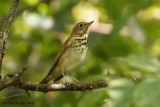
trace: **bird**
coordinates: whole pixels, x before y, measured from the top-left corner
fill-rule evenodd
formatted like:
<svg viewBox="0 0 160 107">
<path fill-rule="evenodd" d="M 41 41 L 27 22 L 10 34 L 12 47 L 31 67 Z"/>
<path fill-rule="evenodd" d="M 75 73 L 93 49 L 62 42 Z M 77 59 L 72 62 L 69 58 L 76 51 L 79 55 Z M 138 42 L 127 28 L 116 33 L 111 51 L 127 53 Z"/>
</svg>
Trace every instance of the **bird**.
<svg viewBox="0 0 160 107">
<path fill-rule="evenodd" d="M 63 44 L 61 49 L 55 58 L 51 68 L 49 72 L 45 77 L 40 83 L 41 84 L 45 84 L 51 81 L 52 79 L 55 82 L 60 80 L 63 76 L 66 81 L 65 76 L 65 75 L 70 74 L 72 72 L 84 62 L 87 53 L 88 47 L 88 37 L 90 30 L 90 28 L 91 24 L 95 21 L 90 21 L 92 22 L 80 22 L 76 24 L 73 28 L 69 38 Z"/>
</svg>

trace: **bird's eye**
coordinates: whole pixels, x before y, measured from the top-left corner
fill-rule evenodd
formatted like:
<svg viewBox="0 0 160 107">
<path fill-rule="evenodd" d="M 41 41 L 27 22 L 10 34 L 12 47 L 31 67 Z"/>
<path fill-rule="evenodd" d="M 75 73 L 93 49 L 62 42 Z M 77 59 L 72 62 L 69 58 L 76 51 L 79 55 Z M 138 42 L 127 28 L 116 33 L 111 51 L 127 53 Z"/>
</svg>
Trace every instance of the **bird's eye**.
<svg viewBox="0 0 160 107">
<path fill-rule="evenodd" d="M 83 24 L 79 24 L 79 27 L 82 28 L 83 26 Z"/>
</svg>

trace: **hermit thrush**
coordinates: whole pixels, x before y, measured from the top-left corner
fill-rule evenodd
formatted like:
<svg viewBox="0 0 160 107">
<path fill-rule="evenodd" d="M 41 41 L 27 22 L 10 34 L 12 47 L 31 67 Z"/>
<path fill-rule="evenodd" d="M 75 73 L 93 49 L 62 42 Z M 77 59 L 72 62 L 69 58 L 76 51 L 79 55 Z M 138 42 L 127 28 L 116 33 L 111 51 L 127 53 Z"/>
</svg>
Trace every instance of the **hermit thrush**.
<svg viewBox="0 0 160 107">
<path fill-rule="evenodd" d="M 83 22 L 77 23 L 74 27 L 70 36 L 65 42 L 62 47 L 60 51 L 57 55 L 51 68 L 48 74 L 40 83 L 40 84 L 44 84 L 47 83 L 52 80 L 54 81 L 58 81 L 59 80 L 67 74 L 71 73 L 76 68 L 83 62 L 86 56 L 88 48 L 88 43 L 87 39 L 88 39 L 90 25 L 95 21 L 90 21 L 92 22 Z"/>
</svg>

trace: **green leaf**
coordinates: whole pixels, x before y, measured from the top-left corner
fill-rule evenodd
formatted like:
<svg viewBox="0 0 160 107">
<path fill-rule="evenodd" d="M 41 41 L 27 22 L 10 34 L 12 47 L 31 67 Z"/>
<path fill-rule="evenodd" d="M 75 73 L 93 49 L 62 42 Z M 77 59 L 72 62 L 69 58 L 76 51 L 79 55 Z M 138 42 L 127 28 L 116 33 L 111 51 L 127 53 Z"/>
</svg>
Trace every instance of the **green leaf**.
<svg viewBox="0 0 160 107">
<path fill-rule="evenodd" d="M 120 58 L 120 61 L 122 61 L 126 63 L 127 65 L 140 70 L 148 72 L 159 72 L 160 70 L 160 61 L 158 59 L 154 58 L 141 55 L 138 55 L 132 54 L 130 55 L 125 58 Z"/>
<path fill-rule="evenodd" d="M 78 106 L 79 107 L 101 107 L 104 103 L 104 101 L 107 97 L 107 93 L 106 89 L 98 89 L 100 90 L 93 91 L 89 93 L 86 94 L 79 103 Z"/>
<path fill-rule="evenodd" d="M 134 86 L 134 82 L 128 79 L 120 78 L 122 79 L 117 79 L 110 82 L 110 87 L 108 92 L 110 97 L 107 102 L 107 107 L 129 107 L 130 103 L 132 99 L 132 93 Z"/>
<path fill-rule="evenodd" d="M 160 79 L 159 77 L 157 78 L 152 78 L 144 80 L 141 84 L 139 84 L 134 93 L 134 99 L 136 103 L 138 106 L 139 107 L 159 107 L 160 103 Z"/>
</svg>

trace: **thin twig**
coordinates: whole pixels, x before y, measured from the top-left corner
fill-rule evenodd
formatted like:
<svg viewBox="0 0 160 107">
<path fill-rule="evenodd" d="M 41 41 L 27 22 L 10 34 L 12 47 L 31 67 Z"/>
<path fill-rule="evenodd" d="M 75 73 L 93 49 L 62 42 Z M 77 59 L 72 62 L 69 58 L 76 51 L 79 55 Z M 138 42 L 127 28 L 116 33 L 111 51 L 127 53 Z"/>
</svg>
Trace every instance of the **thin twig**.
<svg viewBox="0 0 160 107">
<path fill-rule="evenodd" d="M 12 24 L 14 16 L 16 9 L 18 6 L 20 0 L 13 0 L 11 6 L 11 7 L 9 11 L 8 15 L 5 21 L 1 32 L 0 33 L 0 82 L 2 80 L 1 75 L 2 64 L 3 58 L 5 54 L 5 45 L 7 37 L 7 35 Z"/>
<path fill-rule="evenodd" d="M 0 91 L 10 86 L 14 86 L 16 84 L 21 81 L 21 78 L 24 73 L 25 72 L 27 68 L 25 67 L 21 70 L 23 71 L 16 74 L 12 74 L 6 75 L 2 82 L 0 82 Z"/>
</svg>

